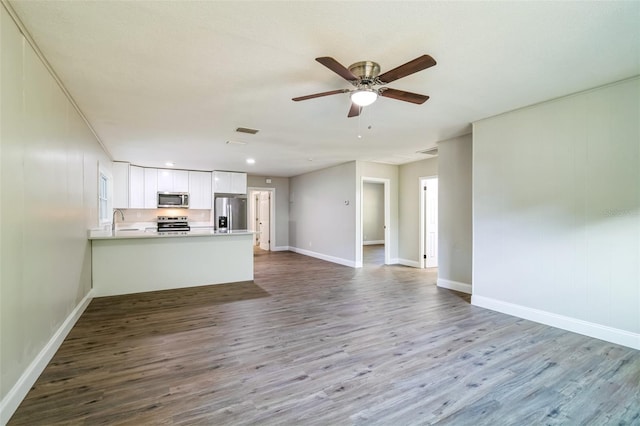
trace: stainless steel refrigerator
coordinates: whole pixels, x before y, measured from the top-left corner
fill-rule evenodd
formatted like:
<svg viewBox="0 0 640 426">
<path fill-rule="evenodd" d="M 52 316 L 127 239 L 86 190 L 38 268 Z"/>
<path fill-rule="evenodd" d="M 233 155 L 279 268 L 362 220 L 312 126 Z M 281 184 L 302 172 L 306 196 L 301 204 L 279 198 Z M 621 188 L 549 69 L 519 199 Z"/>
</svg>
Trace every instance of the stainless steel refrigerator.
<svg viewBox="0 0 640 426">
<path fill-rule="evenodd" d="M 224 196 L 216 196 L 214 204 L 214 223 L 217 231 L 222 231 L 247 230 L 247 200 L 245 196 L 232 196 L 226 195 Z"/>
</svg>

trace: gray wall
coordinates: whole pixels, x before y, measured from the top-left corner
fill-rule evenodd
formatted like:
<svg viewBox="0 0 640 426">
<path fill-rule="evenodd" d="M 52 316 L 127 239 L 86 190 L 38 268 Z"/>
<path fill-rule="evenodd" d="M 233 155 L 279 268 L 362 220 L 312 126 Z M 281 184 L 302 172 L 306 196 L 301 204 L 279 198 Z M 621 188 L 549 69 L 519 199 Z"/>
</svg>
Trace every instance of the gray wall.
<svg viewBox="0 0 640 426">
<path fill-rule="evenodd" d="M 439 227 L 438 250 L 438 285 L 463 291 L 471 292 L 472 276 L 472 139 L 471 134 L 438 143 L 438 183 L 439 187 L 438 208 Z"/>
<path fill-rule="evenodd" d="M 275 188 L 275 204 L 276 226 L 275 231 L 276 235 L 274 244 L 272 246 L 272 250 L 284 249 L 288 249 L 289 245 L 289 178 L 257 176 L 249 175 L 247 178 L 247 186 L 253 188 Z M 271 179 L 271 183 L 266 183 L 267 178 Z"/>
<path fill-rule="evenodd" d="M 350 162 L 344 164 L 290 178 L 289 245 L 292 250 L 351 266 L 355 266 L 356 240 L 356 168 L 356 162 Z"/>
<path fill-rule="evenodd" d="M 401 262 L 407 264 L 419 265 L 420 245 L 420 186 L 419 181 L 421 177 L 429 177 L 438 175 L 438 157 L 401 165 L 399 168 L 399 206 L 398 210 L 399 218 L 399 245 L 398 256 Z"/>
<path fill-rule="evenodd" d="M 98 161 L 110 170 L 111 162 L 91 132 L 22 35 L 4 7 L 0 5 L 1 33 L 1 130 L 0 278 L 0 395 L 4 408 L 0 424 L 7 420 L 5 416 L 12 414 L 12 405 L 22 397 L 14 387 L 28 372 L 31 364 L 91 289 L 91 252 L 86 229 L 98 226 L 97 204 Z"/>
<path fill-rule="evenodd" d="M 473 303 L 630 346 L 640 349 L 640 142 L 640 79 L 636 78 L 616 84 L 522 109 L 474 123 L 473 139 Z"/>
<path fill-rule="evenodd" d="M 380 183 L 371 183 L 365 182 L 363 185 L 363 237 L 363 243 L 372 242 L 377 242 L 384 241 L 384 185 Z"/>
</svg>

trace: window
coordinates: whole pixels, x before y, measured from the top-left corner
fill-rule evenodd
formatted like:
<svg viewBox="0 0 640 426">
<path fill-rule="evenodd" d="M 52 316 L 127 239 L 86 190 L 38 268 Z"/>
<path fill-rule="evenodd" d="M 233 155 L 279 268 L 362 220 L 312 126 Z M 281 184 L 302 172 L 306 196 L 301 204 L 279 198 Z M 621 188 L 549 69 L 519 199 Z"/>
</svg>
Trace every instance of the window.
<svg viewBox="0 0 640 426">
<path fill-rule="evenodd" d="M 110 173 L 99 164 L 98 183 L 98 213 L 99 225 L 103 225 L 110 224 L 112 220 L 112 177 Z"/>
<path fill-rule="evenodd" d="M 99 219 L 101 224 L 109 221 L 108 202 L 108 177 L 101 173 L 100 172 L 99 183 Z"/>
</svg>

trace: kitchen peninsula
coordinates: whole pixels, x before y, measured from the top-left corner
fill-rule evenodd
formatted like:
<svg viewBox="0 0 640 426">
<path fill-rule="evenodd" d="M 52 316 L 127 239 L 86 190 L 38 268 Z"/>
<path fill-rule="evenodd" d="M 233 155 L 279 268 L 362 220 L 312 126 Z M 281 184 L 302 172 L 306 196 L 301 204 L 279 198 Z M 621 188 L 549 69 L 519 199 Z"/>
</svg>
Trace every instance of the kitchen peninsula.
<svg viewBox="0 0 640 426">
<path fill-rule="evenodd" d="M 218 232 L 211 229 L 199 229 L 188 232 L 183 235 L 164 235 L 143 230 L 91 231 L 89 237 L 92 243 L 92 279 L 94 296 L 99 297 L 216 284 L 253 280 L 253 231 Z"/>
</svg>

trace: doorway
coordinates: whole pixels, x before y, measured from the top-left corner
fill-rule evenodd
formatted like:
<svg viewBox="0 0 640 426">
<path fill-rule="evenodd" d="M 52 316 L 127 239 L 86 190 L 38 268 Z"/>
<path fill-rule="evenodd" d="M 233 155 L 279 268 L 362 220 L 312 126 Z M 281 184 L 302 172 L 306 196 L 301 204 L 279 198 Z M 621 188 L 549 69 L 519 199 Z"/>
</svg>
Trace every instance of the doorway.
<svg viewBox="0 0 640 426">
<path fill-rule="evenodd" d="M 420 252 L 421 268 L 434 268 L 438 266 L 438 177 L 426 177 L 420 179 Z"/>
<path fill-rule="evenodd" d="M 363 200 L 362 204 L 363 216 L 362 224 L 363 248 L 363 264 L 384 264 L 384 247 L 385 243 L 384 226 L 384 184 L 377 182 L 364 182 L 362 196 Z"/>
<path fill-rule="evenodd" d="M 275 214 L 274 210 L 275 192 L 275 188 L 249 188 L 248 193 L 249 204 L 248 209 L 249 229 L 254 232 L 254 247 L 267 251 L 271 251 L 274 245 L 275 229 L 274 231 Z"/>
<path fill-rule="evenodd" d="M 390 264 L 390 229 L 389 225 L 390 215 L 390 179 L 363 177 L 361 182 L 360 199 L 360 241 L 358 246 L 359 252 L 356 257 L 362 262 L 358 265 L 363 267 L 363 264 L 378 265 Z"/>
</svg>

